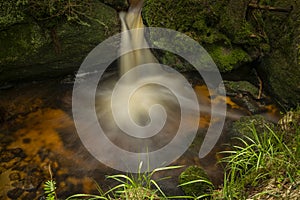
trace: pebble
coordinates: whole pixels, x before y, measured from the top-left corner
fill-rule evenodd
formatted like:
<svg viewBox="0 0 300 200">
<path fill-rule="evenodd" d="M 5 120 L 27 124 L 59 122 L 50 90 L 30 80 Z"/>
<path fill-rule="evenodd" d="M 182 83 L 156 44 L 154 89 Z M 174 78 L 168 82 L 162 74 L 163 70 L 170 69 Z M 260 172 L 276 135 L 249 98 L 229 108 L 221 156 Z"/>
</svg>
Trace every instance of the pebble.
<svg viewBox="0 0 300 200">
<path fill-rule="evenodd" d="M 16 172 L 14 172 L 9 175 L 9 179 L 12 181 L 16 180 L 20 180 L 20 174 Z"/>
<path fill-rule="evenodd" d="M 7 192 L 7 196 L 12 199 L 18 199 L 18 197 L 20 197 L 23 193 L 25 191 L 20 188 L 16 188 L 14 189 L 13 189 Z"/>
<path fill-rule="evenodd" d="M 31 200 L 35 199 L 36 195 L 36 193 L 35 192 L 31 192 L 27 194 L 21 199 L 24 200 Z"/>
<path fill-rule="evenodd" d="M 15 157 L 13 153 L 9 151 L 2 151 L 1 153 L 0 162 L 9 162 L 10 161 Z"/>
<path fill-rule="evenodd" d="M 24 153 L 23 149 L 19 148 L 16 148 L 11 150 L 13 154 L 15 154 L 16 157 L 25 158 L 26 156 L 25 151 Z"/>
</svg>

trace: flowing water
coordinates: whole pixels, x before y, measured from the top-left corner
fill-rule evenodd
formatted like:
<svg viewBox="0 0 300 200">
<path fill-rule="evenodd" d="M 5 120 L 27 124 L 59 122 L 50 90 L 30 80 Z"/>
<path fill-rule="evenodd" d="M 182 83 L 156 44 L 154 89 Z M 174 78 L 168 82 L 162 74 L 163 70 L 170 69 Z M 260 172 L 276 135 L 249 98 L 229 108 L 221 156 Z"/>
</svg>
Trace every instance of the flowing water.
<svg viewBox="0 0 300 200">
<path fill-rule="evenodd" d="M 182 79 L 174 78 L 174 71 L 165 72 L 161 67 L 152 67 L 146 64 L 146 73 L 131 70 L 136 66 L 148 63 L 159 63 L 149 49 L 135 51 L 121 56 L 119 63 L 120 69 L 99 82 L 96 104 L 99 122 L 110 140 L 115 144 L 129 151 L 136 152 L 146 152 L 158 149 L 169 143 L 178 128 L 180 120 L 184 120 L 185 124 L 184 138 L 190 134 L 190 125 L 197 124 L 199 128 L 194 142 L 182 156 L 172 163 L 172 165 L 199 165 L 203 167 L 216 185 L 222 181 L 222 168 L 217 163 L 217 152 L 225 148 L 222 144 L 226 143 L 228 139 L 226 126 L 232 121 L 249 114 L 249 110 L 236 103 L 235 99 L 218 95 L 216 91 L 209 91 L 201 79 L 193 75 L 184 74 L 193 86 L 193 92 L 201 106 L 200 117 L 194 114 L 194 106 L 185 95 L 183 85 L 188 84 Z M 104 190 L 116 184 L 105 179 L 105 175 L 121 173 L 100 163 L 85 149 L 76 133 L 74 122 L 72 118 L 71 106 L 73 77 L 67 77 L 63 79 L 15 85 L 11 88 L 0 90 L 0 113 L 0 140 L 1 144 L 0 169 L 0 199 L 37 199 L 43 195 L 42 183 L 50 179 L 49 165 L 51 168 L 51 174 L 58 184 L 57 194 L 62 198 L 75 193 L 97 193 L 93 179 L 102 186 Z M 214 149 L 204 159 L 199 159 L 198 152 L 211 120 L 209 111 L 212 104 L 217 104 L 221 101 L 226 101 L 228 108 L 228 113 L 223 134 Z M 142 1 L 133 1 L 128 13 L 120 13 L 123 31 L 135 28 L 143 28 L 141 13 Z M 162 129 L 150 139 L 146 138 L 152 132 L 148 131 L 141 131 L 136 135 L 126 135 L 119 125 L 130 130 L 134 129 L 129 123 L 135 123 L 139 128 L 151 124 L 155 130 L 161 127 L 162 116 L 167 116 L 166 121 Z M 171 195 L 182 193 L 177 187 L 177 178 L 182 169 L 158 175 L 159 176 L 170 175 L 174 178 L 161 183 L 163 188 Z M 121 124 L 114 123 L 114 118 L 110 103 L 116 83 L 120 76 L 128 74 L 120 88 L 120 93 L 115 104 Z M 140 30 L 122 38 L 121 45 L 133 48 L 146 43 L 144 36 Z M 167 88 L 154 84 L 149 84 L 138 88 L 133 92 L 129 102 L 127 92 L 137 83 L 145 83 L 153 81 L 159 82 L 169 82 L 180 92 L 174 93 Z M 271 104 L 265 106 L 265 115 L 276 122 L 276 110 Z M 186 112 L 182 114 L 178 101 L 186 101 Z M 158 109 L 158 114 L 149 115 L 150 109 Z M 165 111 L 161 112 L 161 107 L 153 108 L 156 104 L 162 105 Z M 128 109 L 123 110 L 124 102 L 128 102 Z M 112 163 L 112 165 L 121 165 L 121 163 Z M 113 154 L 109 150 L 106 154 Z M 215 94 L 213 99 L 211 94 Z"/>
<path fill-rule="evenodd" d="M 141 19 L 142 0 L 138 3 L 130 7 L 128 13 L 120 13 L 123 34 L 121 38 L 121 48 L 132 50 L 137 49 L 120 57 L 119 68 L 119 77 L 109 78 L 100 82 L 96 100 L 96 105 L 99 122 L 106 136 L 117 146 L 127 151 L 138 153 L 137 162 L 132 162 L 128 160 L 123 160 L 115 161 L 110 166 L 114 168 L 123 170 L 130 169 L 137 169 L 141 161 L 148 164 L 142 167 L 142 171 L 148 170 L 147 166 L 159 167 L 165 162 L 171 162 L 173 152 L 184 152 L 187 147 L 185 144 L 189 139 L 188 133 L 197 131 L 199 110 L 196 96 L 192 88 L 182 75 L 180 76 L 174 71 L 166 71 L 158 62 L 149 49 L 139 49 L 148 45 L 144 37 L 142 18 Z M 151 157 L 151 152 L 161 149 L 173 141 L 178 129 L 182 130 L 186 133 L 181 135 L 173 146 L 161 160 L 158 155 Z M 119 152 L 108 146 L 107 151 L 113 158 L 122 156 Z M 185 119 L 184 124 L 180 120 Z M 133 31 L 128 32 L 129 29 Z"/>
</svg>

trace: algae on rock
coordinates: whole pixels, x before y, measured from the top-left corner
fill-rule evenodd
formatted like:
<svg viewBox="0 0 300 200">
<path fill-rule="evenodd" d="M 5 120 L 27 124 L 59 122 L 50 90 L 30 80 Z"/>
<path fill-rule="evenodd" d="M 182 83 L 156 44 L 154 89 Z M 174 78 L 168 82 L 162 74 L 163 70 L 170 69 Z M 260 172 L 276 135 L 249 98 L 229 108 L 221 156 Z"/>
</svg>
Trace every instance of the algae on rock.
<svg viewBox="0 0 300 200">
<path fill-rule="evenodd" d="M 180 174 L 179 179 L 179 184 L 184 186 L 181 186 L 185 194 L 189 196 L 200 197 L 198 196 L 210 194 L 212 191 L 213 186 L 210 181 L 208 176 L 204 170 L 201 167 L 197 166 L 189 166 L 185 171 Z M 185 185 L 183 184 L 190 182 L 198 180 L 199 182 L 192 183 Z"/>
<path fill-rule="evenodd" d="M 295 107 L 300 101 L 300 65 L 299 60 L 300 52 L 299 54 L 300 36 L 300 3 L 292 0 L 283 1 L 278 0 L 269 2 L 271 6 L 284 7 L 288 8 L 293 5 L 293 10 L 289 13 L 279 13 L 267 11 L 264 12 L 265 20 L 265 26 L 271 45 L 271 51 L 263 59 L 263 61 L 259 69 L 264 75 L 265 88 L 276 98 L 277 102 L 287 109 L 290 107 Z"/>
<path fill-rule="evenodd" d="M 62 76 L 69 73 L 74 73 L 79 67 L 86 55 L 97 45 L 109 36 L 118 32 L 119 28 L 117 12 L 113 9 L 99 2 L 95 1 L 89 14 L 92 18 L 88 19 L 89 26 L 84 26 L 76 23 L 68 22 L 63 20 L 50 29 L 47 29 L 46 20 L 41 24 L 37 21 L 27 16 L 25 20 L 20 23 L 10 24 L 10 26 L 4 29 L 0 29 L 0 38 L 1 42 L 0 51 L 0 82 L 5 82 L 16 81 L 25 79 L 30 80 L 35 80 L 49 77 Z"/>
<path fill-rule="evenodd" d="M 268 50 L 268 41 L 264 34 L 260 34 L 259 27 L 260 23 L 255 22 L 247 17 L 248 2 L 240 0 L 227 0 L 223 1 L 215 0 L 211 1 L 201 0 L 179 0 L 175 1 L 167 0 L 147 0 L 144 9 L 143 14 L 145 23 L 149 26 L 169 28 L 184 33 L 197 41 L 207 49 L 219 68 L 221 72 L 229 72 L 233 69 L 251 62 L 261 56 L 265 50 Z"/>
</svg>

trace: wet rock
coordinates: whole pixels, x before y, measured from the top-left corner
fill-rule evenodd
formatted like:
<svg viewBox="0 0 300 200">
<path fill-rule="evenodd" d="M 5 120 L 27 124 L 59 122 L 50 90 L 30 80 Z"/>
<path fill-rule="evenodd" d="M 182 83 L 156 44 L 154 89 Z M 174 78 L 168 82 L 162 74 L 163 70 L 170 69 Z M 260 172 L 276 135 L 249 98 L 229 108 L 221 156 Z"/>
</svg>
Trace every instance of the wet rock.
<svg viewBox="0 0 300 200">
<path fill-rule="evenodd" d="M 4 108 L 0 106 L 0 124 L 2 124 L 5 120 L 5 109 Z"/>
<path fill-rule="evenodd" d="M 32 141 L 31 140 L 30 138 L 24 138 L 23 141 L 23 143 L 28 144 Z"/>
<path fill-rule="evenodd" d="M 231 95 L 238 95 L 239 93 L 243 93 L 247 92 L 251 94 L 253 97 L 257 97 L 259 92 L 257 87 L 247 81 L 223 81 L 224 85 L 226 89 L 227 94 Z"/>
<path fill-rule="evenodd" d="M 3 147 L 9 144 L 14 141 L 14 139 L 12 135 L 5 134 L 1 134 L 0 132 L 0 143 L 2 144 L 1 147 Z"/>
<path fill-rule="evenodd" d="M 38 189 L 42 182 L 43 181 L 38 178 L 34 177 L 29 177 L 25 180 L 27 181 L 24 181 L 23 188 L 25 191 L 36 191 Z"/>
<path fill-rule="evenodd" d="M 112 7 L 118 11 L 122 10 L 123 11 L 127 11 L 128 7 L 129 7 L 128 0 L 99 0 L 102 2 L 107 5 L 111 6 Z"/>
<path fill-rule="evenodd" d="M 209 179 L 206 173 L 201 167 L 197 166 L 190 166 L 184 172 L 183 171 L 179 177 L 179 184 L 183 184 L 191 181 L 198 180 L 204 180 L 209 182 Z M 181 186 L 183 190 L 186 195 L 191 196 L 197 197 L 202 195 L 204 194 L 208 194 L 212 192 L 211 189 L 212 189 L 210 185 L 204 182 L 200 182 L 196 183 L 190 184 L 183 186 Z"/>
<path fill-rule="evenodd" d="M 25 158 L 26 156 L 25 151 L 24 153 L 23 149 L 19 148 L 14 148 L 16 149 L 11 149 L 12 153 L 17 157 Z"/>
<path fill-rule="evenodd" d="M 23 200 L 31 200 L 35 199 L 36 195 L 36 193 L 35 192 L 31 192 L 25 195 L 24 196 L 22 199 Z"/>
<path fill-rule="evenodd" d="M 231 127 L 229 129 L 229 137 L 232 138 L 243 138 L 246 136 L 252 138 L 253 138 L 253 128 L 255 128 L 255 129 L 258 134 L 258 135 L 262 135 L 268 133 L 269 131 L 268 127 L 274 130 L 275 129 L 275 125 L 272 123 L 267 121 L 263 116 L 259 115 L 254 115 L 252 116 L 246 116 L 242 117 L 238 120 L 232 123 Z"/>
<path fill-rule="evenodd" d="M 2 150 L 0 160 L 0 162 L 8 162 L 15 158 L 15 155 L 10 151 Z"/>
<path fill-rule="evenodd" d="M 7 196 L 12 199 L 18 199 L 23 193 L 25 191 L 20 188 L 16 188 L 14 189 L 13 189 L 7 192 Z"/>
<path fill-rule="evenodd" d="M 265 24 L 265 30 L 268 35 L 270 42 L 272 51 L 271 51 L 265 55 L 259 68 L 264 77 L 264 86 L 277 100 L 285 109 L 289 110 L 290 107 L 295 107 L 300 101 L 300 49 L 300 22 L 299 24 L 300 16 L 300 6 L 298 2 L 291 0 L 281 1 L 279 0 L 269 1 L 268 6 L 287 8 L 293 7 L 292 11 L 286 13 L 272 12 L 267 12 L 263 13 Z"/>
<path fill-rule="evenodd" d="M 144 22 L 151 27 L 158 27 L 169 28 L 184 33 L 199 42 L 206 49 L 218 66 L 221 72 L 227 72 L 244 65 L 260 57 L 263 52 L 268 49 L 268 44 L 264 34 L 260 34 L 260 25 L 256 19 L 261 17 L 255 15 L 255 19 L 253 19 L 253 13 L 248 14 L 248 5 L 247 1 L 237 0 L 211 1 L 181 0 L 175 3 L 173 1 L 153 0 L 148 0 L 145 4 L 143 12 Z M 163 54 L 163 59 L 167 59 L 172 60 Z"/>
<path fill-rule="evenodd" d="M 259 95 L 259 89 L 248 81 L 223 81 L 226 89 L 226 95 L 231 97 L 232 102 L 236 103 L 238 105 L 248 113 L 248 114 L 253 115 L 267 112 L 269 108 L 265 105 L 269 105 L 273 104 L 273 101 L 263 93 Z"/>
<path fill-rule="evenodd" d="M 18 172 L 14 172 L 9 175 L 9 179 L 12 181 L 19 180 L 20 178 L 20 174 Z"/>
<path fill-rule="evenodd" d="M 109 36 L 118 32 L 119 28 L 117 14 L 115 10 L 97 1 L 93 1 L 93 5 L 88 12 L 90 19 L 85 26 L 74 23 L 68 23 L 62 19 L 60 22 L 47 21 L 43 21 L 42 25 L 29 15 L 22 23 L 13 23 L 4 29 L 0 25 L 0 38 L 1 42 L 0 51 L 0 85 L 6 82 L 12 82 L 25 79 L 30 80 L 42 79 L 46 77 L 55 77 L 64 75 L 76 71 L 87 54 L 97 45 Z M 15 6 L 15 2 L 9 1 L 12 7 Z M 51 23 L 55 23 L 55 28 L 51 27 Z M 30 13 L 34 15 L 38 13 Z"/>
</svg>

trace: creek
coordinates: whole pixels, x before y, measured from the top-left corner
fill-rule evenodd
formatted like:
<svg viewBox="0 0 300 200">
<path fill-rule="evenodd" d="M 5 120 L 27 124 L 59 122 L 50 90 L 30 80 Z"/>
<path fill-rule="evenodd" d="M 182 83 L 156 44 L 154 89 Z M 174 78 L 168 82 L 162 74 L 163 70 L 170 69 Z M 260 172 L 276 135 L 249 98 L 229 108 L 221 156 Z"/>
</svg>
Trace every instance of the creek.
<svg viewBox="0 0 300 200">
<path fill-rule="evenodd" d="M 51 178 L 51 173 L 57 184 L 57 194 L 61 199 L 76 193 L 97 193 L 95 181 L 105 190 L 117 183 L 106 179 L 106 175 L 122 173 L 99 162 L 85 147 L 77 134 L 72 113 L 72 93 L 75 76 L 69 76 L 37 82 L 21 83 L 0 90 L 0 123 L 1 154 L 0 159 L 0 199 L 38 199 L 43 196 L 43 183 Z M 229 89 L 231 92 L 229 96 L 223 96 L 214 91 L 209 91 L 201 77 L 194 73 L 183 73 L 191 85 L 201 108 L 199 118 L 188 111 L 184 117 L 187 124 L 196 122 L 198 126 L 197 134 L 192 144 L 184 154 L 170 164 L 173 165 L 199 165 L 205 170 L 215 185 L 221 184 L 223 177 L 223 167 L 217 163 L 220 158 L 218 152 L 225 150 L 230 138 L 229 131 L 230 123 L 244 116 L 256 114 L 264 115 L 267 120 L 274 122 L 278 122 L 279 112 L 269 96 L 263 95 L 263 100 L 258 100 L 250 93 L 240 90 Z M 147 63 L 159 63 L 149 49 L 132 52 L 121 57 L 120 61 L 120 72 L 115 68 L 106 74 L 108 78 L 98 84 L 106 89 L 97 91 L 96 106 L 99 120 L 111 141 L 129 151 L 135 152 L 153 150 L 160 148 L 172 140 L 181 112 L 176 108 L 177 100 L 166 89 L 155 85 L 146 86 L 136 92 L 129 103 L 129 109 L 134 122 L 142 126 L 149 124 L 149 118 L 147 111 L 155 104 L 162 104 L 166 109 L 167 116 L 171 116 L 162 132 L 166 132 L 170 135 L 155 137 L 144 143 L 130 139 L 120 139 L 119 136 L 122 132 L 114 121 L 112 111 L 109 105 L 116 80 L 119 76 L 125 74 L 135 66 Z M 214 148 L 206 157 L 200 159 L 198 154 L 206 132 L 211 122 L 211 116 L 209 111 L 212 105 L 226 101 L 227 111 L 225 125 L 221 136 Z M 121 14 L 122 27 L 123 31 L 135 28 L 143 28 L 141 13 L 141 4 L 136 3 L 132 6 L 127 14 Z M 167 79 L 162 76 L 162 69 L 155 68 L 150 71 L 151 76 L 141 77 L 132 74 L 124 81 L 128 84 L 120 89 L 127 90 L 135 83 L 156 76 L 158 81 L 163 80 L 168 82 L 180 89 L 183 82 L 171 76 Z M 184 168 L 168 172 L 157 174 L 155 178 L 166 176 L 173 177 L 160 183 L 162 189 L 172 196 L 183 192 L 177 187 L 177 178 Z M 131 122 L 122 108 L 127 99 L 125 94 L 120 94 L 116 105 L 118 113 L 121 117 L 121 123 L 126 126 Z M 145 42 L 144 36 L 136 34 L 121 39 L 122 45 L 138 46 Z M 154 123 L 154 127 L 159 127 L 161 120 L 160 115 L 154 115 Z M 158 90 L 163 93 L 162 97 L 157 94 Z M 131 141 L 141 145 L 132 146 Z M 110 166 L 119 165 L 122 163 L 114 163 Z M 114 152 L 106 152 L 111 155 Z"/>
</svg>

